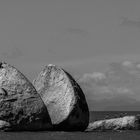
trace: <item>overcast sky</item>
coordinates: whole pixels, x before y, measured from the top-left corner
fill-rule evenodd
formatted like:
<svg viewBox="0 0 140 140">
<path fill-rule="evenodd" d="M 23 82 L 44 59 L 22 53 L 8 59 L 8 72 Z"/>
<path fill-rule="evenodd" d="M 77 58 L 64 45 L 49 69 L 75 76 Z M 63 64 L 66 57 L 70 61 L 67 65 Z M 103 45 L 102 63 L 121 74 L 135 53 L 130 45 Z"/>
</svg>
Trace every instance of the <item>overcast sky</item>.
<svg viewBox="0 0 140 140">
<path fill-rule="evenodd" d="M 131 60 L 140 61 L 140 1 L 138 0 L 0 0 L 0 58 L 15 66 L 31 79 L 46 65 L 50 63 L 61 65 L 74 74 L 82 74 L 95 71 L 104 71 L 106 64 L 114 61 Z"/>
<path fill-rule="evenodd" d="M 140 0 L 68 0 L 23 0 L 25 1 L 17 0 L 0 0 L 0 55 L 1 59 L 13 64 L 28 75 L 32 74 L 37 71 L 39 72 L 40 68 L 47 64 L 51 63 L 58 64 L 71 69 L 77 73 L 91 72 L 95 70 L 99 70 L 106 62 L 113 61 L 118 61 L 121 59 L 135 59 L 140 60 L 140 46 L 139 48 L 140 40 L 140 15 L 139 17 L 140 9 Z"/>
</svg>

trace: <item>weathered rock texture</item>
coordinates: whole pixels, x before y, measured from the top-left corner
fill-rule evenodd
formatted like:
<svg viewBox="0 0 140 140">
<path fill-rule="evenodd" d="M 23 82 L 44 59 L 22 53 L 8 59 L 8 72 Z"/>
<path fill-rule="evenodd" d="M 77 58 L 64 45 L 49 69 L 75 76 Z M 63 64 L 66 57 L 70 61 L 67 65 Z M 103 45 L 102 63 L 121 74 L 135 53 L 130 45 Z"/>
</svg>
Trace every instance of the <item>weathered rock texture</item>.
<svg viewBox="0 0 140 140">
<path fill-rule="evenodd" d="M 51 128 L 51 121 L 44 103 L 35 89 L 32 85 L 23 74 L 13 67 L 5 63 L 0 63 L 0 130 L 10 130 L 14 131 L 27 130 L 35 131 L 36 130 L 46 130 Z"/>
<path fill-rule="evenodd" d="M 90 123 L 87 129 L 85 130 L 91 132 L 97 130 L 102 130 L 100 131 L 104 130 L 102 131 L 107 130 L 139 130 L 140 128 L 140 117 L 138 116 L 124 116 L 126 117 L 118 118 L 110 119 L 97 121 Z"/>
<path fill-rule="evenodd" d="M 72 77 L 71 75 L 59 67 L 54 65 L 49 64 L 51 65 L 46 66 L 44 70 L 40 73 L 34 82 L 33 82 L 36 89 L 41 96 L 48 110 L 53 126 L 54 126 L 54 130 L 73 131 L 83 131 L 87 128 L 89 121 L 89 112 L 85 97 L 83 92 L 80 87 Z"/>
</svg>

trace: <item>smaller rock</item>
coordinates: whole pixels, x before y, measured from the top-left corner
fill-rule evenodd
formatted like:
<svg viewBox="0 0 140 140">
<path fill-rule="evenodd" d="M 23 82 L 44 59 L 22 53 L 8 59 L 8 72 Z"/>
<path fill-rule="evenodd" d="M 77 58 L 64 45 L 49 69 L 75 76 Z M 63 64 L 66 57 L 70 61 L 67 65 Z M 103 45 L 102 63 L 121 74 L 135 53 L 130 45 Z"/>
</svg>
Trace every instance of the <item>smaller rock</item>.
<svg viewBox="0 0 140 140">
<path fill-rule="evenodd" d="M 90 132 L 97 130 L 101 131 L 110 130 L 139 130 L 140 128 L 140 116 L 125 116 L 121 118 L 115 118 L 111 119 L 101 120 L 89 123 L 89 125 L 85 131 Z"/>
<path fill-rule="evenodd" d="M 7 121 L 0 120 L 0 128 L 1 130 L 4 129 L 6 130 L 7 127 L 7 129 L 11 127 L 10 123 L 6 122 Z"/>
</svg>

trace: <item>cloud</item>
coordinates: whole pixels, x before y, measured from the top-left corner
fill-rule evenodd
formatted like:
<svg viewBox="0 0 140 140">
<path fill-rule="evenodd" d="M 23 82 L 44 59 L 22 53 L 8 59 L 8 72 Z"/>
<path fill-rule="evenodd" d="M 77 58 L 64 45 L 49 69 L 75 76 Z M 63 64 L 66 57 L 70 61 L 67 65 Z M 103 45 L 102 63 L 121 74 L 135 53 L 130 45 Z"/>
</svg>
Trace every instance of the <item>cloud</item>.
<svg viewBox="0 0 140 140">
<path fill-rule="evenodd" d="M 81 28 L 74 28 L 68 27 L 70 28 L 65 28 L 64 31 L 65 33 L 72 34 L 79 35 L 83 37 L 87 37 L 89 34 L 89 32 L 88 31 Z"/>
<path fill-rule="evenodd" d="M 104 73 L 92 72 L 94 73 L 87 73 L 82 76 L 78 81 L 82 88 L 86 96 L 87 100 L 89 104 L 90 110 L 129 110 L 128 106 L 129 108 L 130 106 L 130 111 L 132 108 L 136 110 L 138 109 L 138 105 L 140 105 L 140 94 L 139 96 L 140 90 L 140 86 L 139 88 L 140 82 L 140 73 L 140 69 L 136 67 L 140 64 L 136 62 L 126 61 L 122 61 L 124 62 L 118 62 L 112 63 L 108 66 L 108 70 Z"/>
<path fill-rule="evenodd" d="M 98 81 L 96 80 L 101 80 L 106 78 L 106 75 L 103 73 L 98 72 L 95 72 L 91 73 L 86 73 L 81 77 L 83 78 L 78 79 L 83 82 L 85 81 L 85 82 L 94 80 Z"/>
<path fill-rule="evenodd" d="M 133 63 L 130 61 L 125 61 L 121 63 L 123 64 L 121 65 L 128 67 L 133 67 Z"/>
<path fill-rule="evenodd" d="M 89 86 L 85 84 L 80 84 L 86 96 L 86 97 L 89 107 L 90 110 L 102 111 L 109 110 L 131 110 L 131 108 L 133 108 L 136 110 L 138 109 L 139 111 L 139 108 L 134 108 L 136 106 L 136 102 L 140 107 L 140 101 L 136 100 L 135 94 L 139 94 L 134 92 L 129 88 L 125 87 L 119 87 L 103 86 L 96 86 L 98 85 Z M 130 108 L 128 108 L 129 106 Z"/>
<path fill-rule="evenodd" d="M 118 98 L 112 98 L 111 100 L 109 99 L 104 99 L 99 101 L 92 99 L 91 101 L 89 98 L 88 102 L 90 109 L 94 111 L 139 111 L 139 109 L 140 103 L 137 101 L 128 97 L 127 98 L 124 96 L 122 96 Z"/>
<path fill-rule="evenodd" d="M 132 27 L 140 28 L 140 20 L 135 20 L 129 19 L 126 17 L 122 17 L 121 20 L 122 20 L 120 24 L 121 26 L 125 26 Z"/>
<path fill-rule="evenodd" d="M 140 64 L 137 64 L 136 67 L 140 69 Z"/>
</svg>

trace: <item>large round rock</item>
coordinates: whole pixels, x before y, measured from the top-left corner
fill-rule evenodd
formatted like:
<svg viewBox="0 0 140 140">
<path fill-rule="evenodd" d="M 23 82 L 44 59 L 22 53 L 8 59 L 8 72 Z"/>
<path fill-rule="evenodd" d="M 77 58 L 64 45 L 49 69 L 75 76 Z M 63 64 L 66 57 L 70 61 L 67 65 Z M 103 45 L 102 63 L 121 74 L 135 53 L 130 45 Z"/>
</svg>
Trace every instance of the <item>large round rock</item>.
<svg viewBox="0 0 140 140">
<path fill-rule="evenodd" d="M 54 127 L 54 130 L 73 131 L 83 131 L 87 128 L 89 121 L 89 112 L 85 97 L 83 92 L 80 87 L 72 77 L 71 75 L 59 67 L 51 64 L 47 66 L 44 69 L 33 82 L 36 89 L 41 96 L 48 110 L 52 123 Z"/>
<path fill-rule="evenodd" d="M 35 89 L 32 85 L 23 74 L 13 67 L 5 63 L 0 63 L 0 130 L 10 130 L 14 131 L 29 130 L 33 131 L 38 130 L 46 130 L 51 128 L 51 120 L 48 114 L 47 108 L 46 108 L 44 103 Z"/>
</svg>

